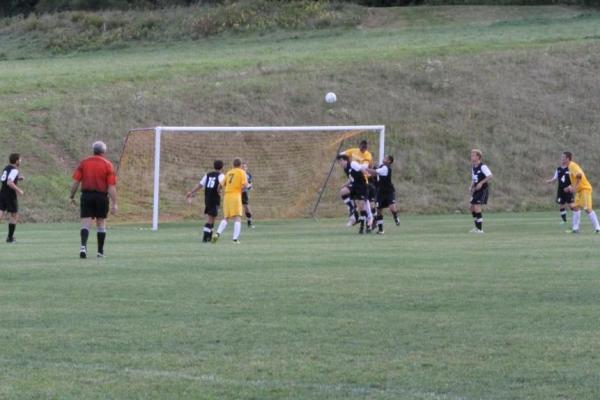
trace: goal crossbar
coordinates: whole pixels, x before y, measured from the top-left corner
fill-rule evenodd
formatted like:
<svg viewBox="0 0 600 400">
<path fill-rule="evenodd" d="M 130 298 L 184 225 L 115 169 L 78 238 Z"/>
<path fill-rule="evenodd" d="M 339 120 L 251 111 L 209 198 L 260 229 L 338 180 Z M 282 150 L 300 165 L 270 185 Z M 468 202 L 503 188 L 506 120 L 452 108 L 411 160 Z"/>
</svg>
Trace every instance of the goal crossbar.
<svg viewBox="0 0 600 400">
<path fill-rule="evenodd" d="M 233 132 L 235 133 L 242 132 L 314 132 L 355 130 L 366 130 L 379 132 L 379 163 L 381 164 L 384 156 L 385 136 L 385 125 L 327 125 L 325 126 L 211 126 L 199 126 L 195 127 L 173 126 L 159 126 L 149 129 L 154 131 L 155 136 L 154 141 L 154 165 L 152 230 L 157 230 L 159 221 L 160 178 L 161 138 L 163 132 L 174 133 L 204 133 Z"/>
</svg>

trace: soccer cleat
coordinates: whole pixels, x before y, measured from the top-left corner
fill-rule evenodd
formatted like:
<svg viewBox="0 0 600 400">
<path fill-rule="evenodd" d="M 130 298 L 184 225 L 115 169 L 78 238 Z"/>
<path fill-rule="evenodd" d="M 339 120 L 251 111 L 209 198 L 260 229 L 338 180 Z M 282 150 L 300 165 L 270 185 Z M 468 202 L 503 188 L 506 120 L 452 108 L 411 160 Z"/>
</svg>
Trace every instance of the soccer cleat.
<svg viewBox="0 0 600 400">
<path fill-rule="evenodd" d="M 366 234 L 370 234 L 372 231 L 373 230 L 369 227 L 367 227 L 366 230 Z"/>
<path fill-rule="evenodd" d="M 16 243 L 16 238 L 14 237 L 10 238 L 12 237 L 7 237 L 6 242 L 9 243 L 14 243 L 12 244 Z"/>
<path fill-rule="evenodd" d="M 484 231 L 477 228 L 474 228 L 468 232 L 470 233 L 479 234 L 483 234 L 484 232 Z"/>
<path fill-rule="evenodd" d="M 83 259 L 87 258 L 87 250 L 86 246 L 81 246 L 79 255 L 81 259 Z"/>
<path fill-rule="evenodd" d="M 578 234 L 581 232 L 577 229 L 572 229 L 565 231 L 567 233 Z"/>
<path fill-rule="evenodd" d="M 214 233 L 211 239 L 212 244 L 213 243 L 216 243 L 218 240 L 220 236 L 221 235 L 217 232 L 215 233 Z"/>
<path fill-rule="evenodd" d="M 357 224 L 358 222 L 354 216 L 352 215 L 349 219 L 346 225 L 349 227 L 351 227 Z"/>
<path fill-rule="evenodd" d="M 400 221 L 401 220 L 397 219 L 395 221 L 396 226 L 400 226 Z"/>
<path fill-rule="evenodd" d="M 600 233 L 600 229 L 596 229 L 594 232 L 597 234 L 599 234 Z"/>
<path fill-rule="evenodd" d="M 103 253 L 98 252 L 97 254 L 97 258 L 103 258 L 105 257 Z"/>
<path fill-rule="evenodd" d="M 240 240 L 238 239 L 233 239 L 233 243 L 236 244 L 240 244 Z"/>
<path fill-rule="evenodd" d="M 364 235 L 364 228 L 362 225 L 359 229 L 358 233 L 362 235 L 363 233 Z"/>
<path fill-rule="evenodd" d="M 384 231 L 382 229 L 381 231 L 377 231 L 377 234 L 380 235 L 384 235 Z"/>
</svg>

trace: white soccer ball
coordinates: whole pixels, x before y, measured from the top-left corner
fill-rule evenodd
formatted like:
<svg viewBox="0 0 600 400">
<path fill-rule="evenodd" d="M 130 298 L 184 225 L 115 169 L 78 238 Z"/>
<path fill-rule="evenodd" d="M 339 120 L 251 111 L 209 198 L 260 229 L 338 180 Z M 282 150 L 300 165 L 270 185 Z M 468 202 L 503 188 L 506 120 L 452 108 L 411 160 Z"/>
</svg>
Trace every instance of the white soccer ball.
<svg viewBox="0 0 600 400">
<path fill-rule="evenodd" d="M 331 92 L 328 92 L 325 97 L 325 100 L 328 104 L 332 104 L 336 102 L 337 101 L 337 97 L 335 93 Z"/>
</svg>

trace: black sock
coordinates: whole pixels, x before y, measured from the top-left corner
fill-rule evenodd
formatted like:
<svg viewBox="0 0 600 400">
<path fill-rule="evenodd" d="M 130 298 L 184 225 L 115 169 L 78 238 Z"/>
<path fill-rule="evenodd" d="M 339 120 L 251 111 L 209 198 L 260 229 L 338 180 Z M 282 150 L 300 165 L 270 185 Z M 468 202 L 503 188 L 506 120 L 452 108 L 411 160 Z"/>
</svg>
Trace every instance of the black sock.
<svg viewBox="0 0 600 400">
<path fill-rule="evenodd" d="M 398 214 L 397 212 L 392 212 L 393 218 L 395 222 L 395 223 L 399 223 Z"/>
<path fill-rule="evenodd" d="M 97 232 L 98 252 L 98 253 L 103 254 L 104 254 L 104 244 L 106 236 L 106 232 Z"/>
<path fill-rule="evenodd" d="M 364 229 L 366 218 L 367 220 L 367 212 L 363 210 L 363 211 L 360 212 L 360 219 L 359 217 L 360 222 L 360 226 L 361 230 Z"/>
<path fill-rule="evenodd" d="M 251 226 L 252 224 L 252 214 L 249 212 L 248 212 L 245 214 L 248 220 L 247 221 L 248 226 Z"/>
<path fill-rule="evenodd" d="M 483 220 L 482 214 L 480 211 L 479 213 L 475 213 L 475 225 L 477 229 L 482 230 Z"/>
<path fill-rule="evenodd" d="M 82 228 L 80 232 L 81 241 L 81 245 L 83 246 L 87 246 L 87 243 L 89 234 L 89 230 L 85 228 Z"/>
<path fill-rule="evenodd" d="M 563 221 L 566 222 L 567 220 L 567 213 L 565 208 L 560 208 L 560 214 Z"/>
<path fill-rule="evenodd" d="M 346 205 L 348 207 L 349 215 L 351 215 L 355 213 L 355 208 L 354 204 L 350 198 L 350 195 L 343 195 L 342 198 L 342 200 Z"/>
<path fill-rule="evenodd" d="M 205 223 L 203 230 L 203 242 L 205 242 L 209 240 L 212 232 L 211 228 L 210 223 Z"/>
<path fill-rule="evenodd" d="M 11 239 L 12 239 L 16 228 L 16 224 L 10 223 L 8 225 L 8 238 Z"/>
<path fill-rule="evenodd" d="M 380 213 L 379 213 L 376 218 L 376 222 L 378 227 L 379 232 L 383 232 L 383 223 L 384 223 L 383 219 L 383 215 Z"/>
<path fill-rule="evenodd" d="M 8 225 L 8 237 L 12 239 L 16 228 L 16 224 L 10 223 Z"/>
</svg>

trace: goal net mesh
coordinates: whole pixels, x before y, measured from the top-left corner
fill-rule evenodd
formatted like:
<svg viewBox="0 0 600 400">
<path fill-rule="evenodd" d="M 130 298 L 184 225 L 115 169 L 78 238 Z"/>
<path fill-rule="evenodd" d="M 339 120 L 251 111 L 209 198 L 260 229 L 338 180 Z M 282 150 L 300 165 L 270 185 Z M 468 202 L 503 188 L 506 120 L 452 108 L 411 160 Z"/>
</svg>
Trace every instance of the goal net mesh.
<svg viewBox="0 0 600 400">
<path fill-rule="evenodd" d="M 213 161 L 218 158 L 224 162 L 224 173 L 231 168 L 233 159 L 239 158 L 248 164 L 248 171 L 253 175 L 253 188 L 249 193 L 249 203 L 254 217 L 261 219 L 297 218 L 311 216 L 320 193 L 321 197 L 316 213 L 320 217 L 343 216 L 345 209 L 338 196 L 339 189 L 346 179 L 342 170 L 336 164 L 326 185 L 326 181 L 337 153 L 352 147 L 357 147 L 361 140 L 367 140 L 374 161 L 378 160 L 379 131 L 351 130 L 347 131 L 249 132 L 178 132 L 161 131 L 161 143 L 159 205 L 160 222 L 170 221 L 202 216 L 204 206 L 203 189 L 198 192 L 191 205 L 186 204 L 185 193 L 195 186 L 204 174 L 213 170 Z M 153 201 L 155 130 L 130 130 L 123 149 L 118 171 L 118 187 L 121 219 L 132 221 L 151 221 Z"/>
</svg>

